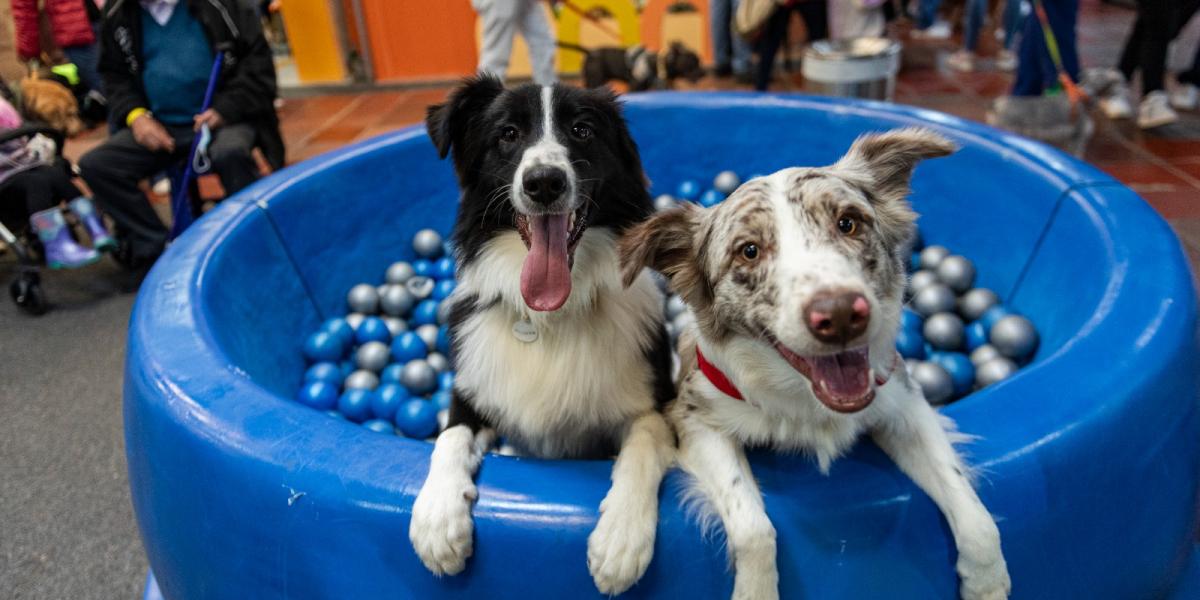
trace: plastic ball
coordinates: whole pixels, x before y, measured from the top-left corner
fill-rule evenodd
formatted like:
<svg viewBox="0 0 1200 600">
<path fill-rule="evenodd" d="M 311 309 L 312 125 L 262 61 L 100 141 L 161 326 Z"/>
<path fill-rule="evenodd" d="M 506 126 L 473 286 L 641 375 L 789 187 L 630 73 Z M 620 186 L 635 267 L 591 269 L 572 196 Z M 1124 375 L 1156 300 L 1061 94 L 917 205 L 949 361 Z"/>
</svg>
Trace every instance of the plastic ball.
<svg viewBox="0 0 1200 600">
<path fill-rule="evenodd" d="M 386 366 L 379 376 L 381 384 L 396 383 L 400 383 L 400 378 L 403 368 L 403 364 L 399 363 L 393 363 Z"/>
<path fill-rule="evenodd" d="M 353 373 L 357 370 L 357 366 L 354 360 L 350 359 L 347 359 L 342 361 L 339 365 L 343 378 L 343 382 Z"/>
<path fill-rule="evenodd" d="M 402 319 L 395 317 L 385 317 L 383 320 L 392 338 L 407 331 L 408 327 L 407 323 Z"/>
<path fill-rule="evenodd" d="M 955 308 L 956 300 L 954 293 L 945 285 L 938 283 L 927 286 L 914 294 L 911 305 L 917 313 L 927 318 L 931 315 L 951 311 Z"/>
<path fill-rule="evenodd" d="M 426 259 L 418 259 L 412 262 L 415 274 L 414 277 L 433 278 L 433 261 Z"/>
<path fill-rule="evenodd" d="M 413 310 L 412 314 L 409 319 L 410 324 L 415 326 L 432 325 L 436 323 L 438 301 L 431 299 L 420 301 Z"/>
<path fill-rule="evenodd" d="M 428 346 L 422 338 L 414 332 L 409 331 L 402 334 L 394 339 L 391 345 L 391 354 L 394 361 L 403 364 L 416 359 L 423 359 L 427 354 L 428 350 Z"/>
<path fill-rule="evenodd" d="M 439 410 L 448 410 L 451 404 L 453 396 L 451 392 L 447 390 L 441 390 L 432 395 L 431 400 Z"/>
<path fill-rule="evenodd" d="M 676 329 L 678 334 L 681 334 L 688 329 L 691 325 L 695 323 L 695 316 L 690 312 L 684 312 L 675 318 L 672 322 L 673 325 Z"/>
<path fill-rule="evenodd" d="M 420 301 L 429 298 L 432 294 L 436 284 L 434 280 L 427 276 L 415 276 L 405 283 L 405 287 L 415 300 L 413 301 Z"/>
<path fill-rule="evenodd" d="M 944 404 L 952 398 L 954 391 L 954 383 L 949 373 L 941 366 L 933 362 L 923 361 L 912 366 L 911 371 L 912 379 L 918 383 L 927 401 L 933 405 Z"/>
<path fill-rule="evenodd" d="M 435 434 L 439 428 L 437 419 L 438 409 L 434 403 L 423 399 L 410 399 L 399 408 L 395 417 L 396 426 L 406 437 L 417 439 L 425 439 Z"/>
<path fill-rule="evenodd" d="M 923 317 L 908 307 L 904 307 L 901 312 L 901 329 L 909 330 L 913 332 L 920 333 L 922 329 L 924 321 Z"/>
<path fill-rule="evenodd" d="M 448 326 L 444 326 L 438 327 L 438 331 L 435 344 L 435 349 L 444 355 L 449 356 L 451 352 L 451 341 Z"/>
<path fill-rule="evenodd" d="M 699 204 L 706 208 L 714 206 L 724 200 L 725 195 L 715 189 L 711 189 L 704 192 L 699 199 Z"/>
<path fill-rule="evenodd" d="M 1039 342 L 1039 336 L 1033 325 L 1027 318 L 1017 315 L 1009 315 L 1000 319 L 991 327 L 989 339 L 991 344 L 1004 356 L 1019 361 L 1023 360 L 1033 353 Z"/>
<path fill-rule="evenodd" d="M 450 367 L 449 361 L 444 355 L 434 352 L 435 353 L 430 353 L 426 359 L 426 362 L 433 368 L 436 373 L 440 374 L 448 371 Z"/>
<path fill-rule="evenodd" d="M 905 359 L 923 359 L 926 355 L 924 345 L 924 340 L 918 332 L 920 330 L 913 330 L 906 328 L 901 328 L 897 335 L 895 344 L 897 352 Z"/>
<path fill-rule="evenodd" d="M 365 315 L 374 314 L 378 311 L 379 305 L 379 295 L 376 287 L 370 284 L 362 283 L 351 288 L 347 295 L 347 303 L 351 311 Z"/>
<path fill-rule="evenodd" d="M 435 259 L 439 257 L 443 250 L 442 246 L 443 240 L 441 235 L 436 231 L 432 229 L 422 229 L 415 234 L 413 240 L 413 248 L 417 255 L 427 259 Z"/>
<path fill-rule="evenodd" d="M 361 422 L 369 418 L 371 413 L 371 402 L 373 394 L 371 390 L 360 388 L 352 388 L 345 391 L 337 400 L 337 409 L 348 419 L 355 422 Z"/>
<path fill-rule="evenodd" d="M 665 314 L 667 319 L 672 321 L 687 310 L 686 304 L 680 296 L 672 294 L 668 299 L 666 305 L 666 310 Z"/>
<path fill-rule="evenodd" d="M 337 402 L 338 398 L 338 389 L 337 385 L 330 382 L 322 381 L 308 381 L 300 389 L 297 395 L 297 400 L 301 403 L 312 408 L 320 410 L 327 410 L 333 408 Z"/>
<path fill-rule="evenodd" d="M 701 192 L 699 184 L 692 180 L 686 180 L 681 182 L 677 190 L 676 197 L 677 197 L 683 200 L 692 201 L 696 199 Z"/>
<path fill-rule="evenodd" d="M 411 263 L 403 261 L 398 261 L 389 266 L 385 274 L 385 281 L 389 284 L 403 284 L 416 274 Z"/>
<path fill-rule="evenodd" d="M 452 391 L 455 378 L 455 373 L 452 371 L 446 371 L 438 374 L 438 389 L 441 391 Z"/>
<path fill-rule="evenodd" d="M 980 319 L 987 310 L 999 304 L 999 296 L 993 291 L 986 288 L 975 288 L 968 291 L 961 296 L 958 301 L 958 310 L 965 320 L 970 321 L 975 321 Z"/>
<path fill-rule="evenodd" d="M 339 420 L 345 420 L 345 416 L 343 415 L 335 409 L 325 410 L 325 414 L 331 417 L 335 418 Z"/>
<path fill-rule="evenodd" d="M 1014 314 L 1013 312 L 1001 305 L 996 305 L 986 310 L 978 319 L 990 333 L 992 327 L 1003 318 Z"/>
<path fill-rule="evenodd" d="M 387 383 L 380 386 L 372 396 L 370 405 L 372 414 L 377 418 L 389 420 L 393 419 L 399 407 L 410 397 L 405 388 L 397 383 Z"/>
<path fill-rule="evenodd" d="M 950 252 L 946 247 L 938 245 L 932 245 L 924 248 L 919 255 L 920 261 L 920 268 L 933 271 L 937 269 L 942 260 L 949 256 Z"/>
<path fill-rule="evenodd" d="M 960 317 L 953 313 L 943 312 L 932 315 L 925 320 L 922 330 L 924 338 L 937 350 L 952 351 L 960 349 L 964 343 L 964 326 Z"/>
<path fill-rule="evenodd" d="M 911 245 L 913 250 L 918 252 L 924 248 L 924 242 L 923 237 L 919 229 L 915 229 Z"/>
<path fill-rule="evenodd" d="M 416 301 L 413 295 L 406 286 L 397 284 L 388 286 L 380 298 L 380 304 L 382 311 L 388 315 L 395 317 L 401 317 L 408 313 L 412 308 Z"/>
<path fill-rule="evenodd" d="M 356 389 L 373 390 L 379 386 L 379 377 L 372 371 L 359 369 L 353 372 L 345 379 L 344 386 L 347 389 Z"/>
<path fill-rule="evenodd" d="M 433 268 L 433 277 L 438 280 L 449 280 L 455 277 L 456 264 L 453 258 L 448 257 L 444 257 L 435 261 Z"/>
<path fill-rule="evenodd" d="M 340 386 L 344 378 L 340 365 L 333 362 L 319 362 L 314 364 L 306 370 L 304 377 L 305 383 L 314 382 L 321 382 L 328 383 L 334 386 Z"/>
<path fill-rule="evenodd" d="M 911 273 L 920 270 L 920 258 L 918 252 L 914 252 L 909 256 L 908 265 L 908 271 Z"/>
<path fill-rule="evenodd" d="M 984 344 L 971 351 L 969 357 L 972 363 L 977 367 L 995 358 L 1002 357 L 998 350 L 993 346 L 989 344 Z"/>
<path fill-rule="evenodd" d="M 449 302 L 440 302 L 438 307 L 437 318 L 438 325 L 448 325 L 450 318 L 453 308 L 453 303 Z"/>
<path fill-rule="evenodd" d="M 975 382 L 975 367 L 966 355 L 954 352 L 937 352 L 929 360 L 942 367 L 951 377 L 955 396 L 963 396 L 970 392 Z"/>
<path fill-rule="evenodd" d="M 931 285 L 938 283 L 938 278 L 935 272 L 928 270 L 917 270 L 910 278 L 908 286 L 910 293 L 914 295 L 921 290 Z"/>
<path fill-rule="evenodd" d="M 378 373 L 388 364 L 390 357 L 390 350 L 388 344 L 378 341 L 371 341 L 359 347 L 355 354 L 355 359 L 356 363 L 360 369 Z"/>
<path fill-rule="evenodd" d="M 737 189 L 741 182 L 737 174 L 729 170 L 720 172 L 714 179 L 713 184 L 714 188 L 727 196 Z"/>
<path fill-rule="evenodd" d="M 354 340 L 355 334 L 355 328 L 350 325 L 345 319 L 339 318 L 333 318 L 325 321 L 321 326 L 321 330 L 328 332 L 337 336 L 342 342 L 344 347 L 348 347 Z"/>
<path fill-rule="evenodd" d="M 988 337 L 987 332 L 982 323 L 975 321 L 966 326 L 965 331 L 965 340 L 968 351 L 973 351 L 983 345 L 988 343 Z"/>
<path fill-rule="evenodd" d="M 426 344 L 427 350 L 432 351 L 436 348 L 438 331 L 439 330 L 438 326 L 431 324 L 427 324 L 416 328 L 415 332 L 424 342 Z"/>
<path fill-rule="evenodd" d="M 391 421 L 380 419 L 371 419 L 362 423 L 362 426 L 377 433 L 390 434 L 395 435 L 395 428 Z"/>
<path fill-rule="evenodd" d="M 355 338 L 358 344 L 366 344 L 370 342 L 380 342 L 386 344 L 390 343 L 392 335 L 385 321 L 378 317 L 366 317 L 356 331 Z"/>
<path fill-rule="evenodd" d="M 678 204 L 674 197 L 666 194 L 663 194 L 656 197 L 653 204 L 656 211 L 660 212 L 670 210 L 676 208 Z"/>
<path fill-rule="evenodd" d="M 437 374 L 431 365 L 424 360 L 418 359 L 406 363 L 401 374 L 401 382 L 412 394 L 423 395 L 436 391 L 437 381 Z"/>
<path fill-rule="evenodd" d="M 366 315 L 359 313 L 351 313 L 346 315 L 344 319 L 345 321 L 352 329 L 356 330 L 365 318 Z"/>
<path fill-rule="evenodd" d="M 673 322 L 669 322 L 664 325 L 670 340 L 671 349 L 672 347 L 678 353 L 678 342 L 681 331 L 677 328 Z"/>
<path fill-rule="evenodd" d="M 303 348 L 303 355 L 311 362 L 331 362 L 340 360 L 344 353 L 346 346 L 340 337 L 333 333 L 325 331 L 319 331 L 308 336 L 305 341 Z"/>
<path fill-rule="evenodd" d="M 1001 356 L 992 359 L 978 366 L 976 370 L 976 382 L 979 387 L 986 387 L 1010 377 L 1018 371 L 1018 366 L 1010 359 Z"/>
<path fill-rule="evenodd" d="M 976 275 L 976 269 L 972 262 L 963 256 L 953 255 L 944 258 L 935 269 L 938 279 L 959 294 L 966 292 L 973 286 Z"/>
<path fill-rule="evenodd" d="M 432 293 L 432 298 L 440 302 L 450 296 L 456 287 L 456 281 L 452 279 L 446 279 L 436 283 Z"/>
</svg>

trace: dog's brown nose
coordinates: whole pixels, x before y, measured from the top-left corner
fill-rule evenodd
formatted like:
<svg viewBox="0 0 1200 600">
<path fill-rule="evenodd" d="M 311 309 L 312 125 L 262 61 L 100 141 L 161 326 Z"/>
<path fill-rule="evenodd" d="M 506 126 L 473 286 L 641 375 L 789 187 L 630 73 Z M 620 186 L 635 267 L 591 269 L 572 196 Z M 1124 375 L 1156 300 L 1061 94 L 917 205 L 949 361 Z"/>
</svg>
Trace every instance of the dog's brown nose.
<svg viewBox="0 0 1200 600">
<path fill-rule="evenodd" d="M 862 335 L 866 330 L 870 320 L 870 304 L 861 293 L 842 290 L 819 291 L 804 309 L 805 324 L 811 333 L 820 341 L 832 344 L 847 344 Z"/>
</svg>

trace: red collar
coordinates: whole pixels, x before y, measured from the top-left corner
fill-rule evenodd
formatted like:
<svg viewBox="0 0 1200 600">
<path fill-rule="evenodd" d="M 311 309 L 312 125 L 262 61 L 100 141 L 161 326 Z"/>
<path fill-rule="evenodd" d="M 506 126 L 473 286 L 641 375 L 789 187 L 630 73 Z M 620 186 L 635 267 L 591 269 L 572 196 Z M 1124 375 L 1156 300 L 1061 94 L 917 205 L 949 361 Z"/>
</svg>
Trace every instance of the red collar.
<svg viewBox="0 0 1200 600">
<path fill-rule="evenodd" d="M 698 344 L 696 350 L 697 362 L 701 371 L 718 390 L 731 397 L 738 400 L 744 400 L 743 396 L 737 388 L 723 372 L 705 358 Z M 875 377 L 875 383 L 877 387 L 881 387 L 889 381 L 891 375 L 901 362 L 900 353 L 894 353 L 892 361 L 887 370 L 881 374 L 877 373 Z"/>
</svg>

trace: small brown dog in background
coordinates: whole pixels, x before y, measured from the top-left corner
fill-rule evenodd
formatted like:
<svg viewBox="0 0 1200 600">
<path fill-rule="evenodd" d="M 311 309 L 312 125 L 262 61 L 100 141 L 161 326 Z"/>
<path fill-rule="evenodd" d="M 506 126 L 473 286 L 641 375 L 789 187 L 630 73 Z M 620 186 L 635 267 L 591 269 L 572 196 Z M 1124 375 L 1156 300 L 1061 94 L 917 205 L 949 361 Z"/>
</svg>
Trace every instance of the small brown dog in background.
<svg viewBox="0 0 1200 600">
<path fill-rule="evenodd" d="M 20 86 L 24 113 L 28 120 L 41 121 L 64 132 L 69 136 L 73 136 L 84 130 L 84 124 L 80 118 L 77 100 L 69 89 L 54 81 L 39 78 L 36 73 L 23 79 Z"/>
</svg>

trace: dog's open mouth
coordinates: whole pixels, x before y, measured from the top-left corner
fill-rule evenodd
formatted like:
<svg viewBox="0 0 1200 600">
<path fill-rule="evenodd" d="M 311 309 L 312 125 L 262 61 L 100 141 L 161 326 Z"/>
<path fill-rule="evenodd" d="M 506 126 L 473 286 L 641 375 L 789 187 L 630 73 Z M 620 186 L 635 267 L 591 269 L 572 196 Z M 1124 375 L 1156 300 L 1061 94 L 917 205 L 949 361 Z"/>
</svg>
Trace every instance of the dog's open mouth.
<svg viewBox="0 0 1200 600">
<path fill-rule="evenodd" d="M 810 357 L 800 356 L 776 341 L 775 347 L 779 354 L 794 368 L 810 380 L 814 393 L 820 401 L 830 409 L 840 413 L 854 413 L 867 407 L 875 398 L 874 378 L 869 360 L 869 350 L 866 346 L 831 355 Z"/>
<path fill-rule="evenodd" d="M 528 250 L 521 272 L 521 293 L 528 307 L 536 311 L 555 311 L 565 304 L 571 292 L 571 270 L 574 252 L 587 226 L 588 212 L 586 202 L 580 209 L 569 213 L 532 215 L 518 214 L 516 220 L 517 228 Z"/>
</svg>

